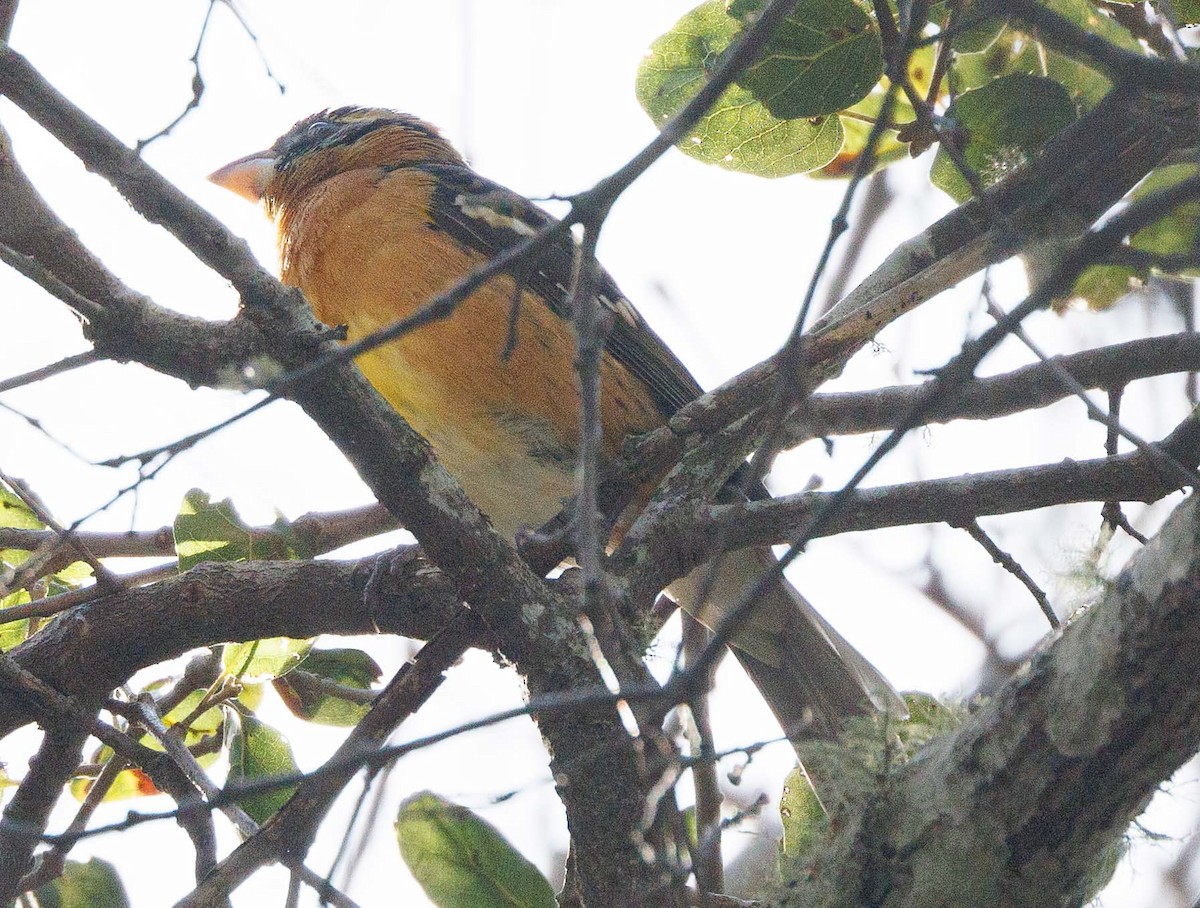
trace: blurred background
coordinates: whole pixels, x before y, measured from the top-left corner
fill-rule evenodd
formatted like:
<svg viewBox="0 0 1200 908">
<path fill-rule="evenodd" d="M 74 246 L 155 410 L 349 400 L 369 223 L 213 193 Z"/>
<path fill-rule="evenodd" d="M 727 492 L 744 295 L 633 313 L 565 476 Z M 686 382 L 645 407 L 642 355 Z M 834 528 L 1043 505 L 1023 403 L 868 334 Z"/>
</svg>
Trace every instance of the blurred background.
<svg viewBox="0 0 1200 908">
<path fill-rule="evenodd" d="M 439 125 L 482 173 L 538 200 L 586 189 L 626 161 L 655 134 L 632 92 L 637 66 L 649 43 L 692 7 L 692 0 L 619 0 L 590 4 L 553 0 L 342 0 L 241 0 L 215 3 L 198 57 L 205 88 L 199 108 L 144 151 L 147 161 L 248 240 L 261 260 L 274 266 L 273 227 L 258 209 L 205 182 L 205 175 L 228 160 L 265 147 L 296 120 L 321 108 L 356 103 L 400 108 Z M 628 295 L 707 388 L 774 353 L 789 332 L 846 184 L 795 177 L 772 181 L 720 171 L 671 152 L 619 199 L 601 235 L 600 257 Z M 815 541 L 791 574 L 802 590 L 899 687 L 959 700 L 1038 644 L 1049 628 L 1028 593 L 962 532 L 936 525 Z M 194 389 L 136 366 L 103 363 L 3 395 L 0 410 L 0 469 L 27 481 L 64 525 L 90 513 L 135 476 L 91 464 L 163 444 L 241 411 L 248 399 L 241 390 Z M 181 113 L 192 93 L 193 57 L 209 0 L 27 0 L 18 11 L 11 42 L 65 95 L 130 145 L 157 132 Z M 426 904 L 396 852 L 390 825 L 400 799 L 426 787 L 482 813 L 553 880 L 559 878 L 567 834 L 537 733 L 528 720 L 516 720 L 409 755 L 393 768 L 368 848 L 345 890 L 364 906 Z M 194 487 L 231 502 L 251 524 L 367 503 L 371 496 L 333 446 L 292 405 L 278 402 L 177 458 L 161 475 L 84 524 L 95 531 L 169 526 L 186 491 Z M 235 293 L 160 229 L 144 224 L 111 189 L 6 101 L 0 100 L 0 118 L 13 137 L 18 158 L 52 205 L 114 272 L 160 305 L 205 318 L 224 320 L 236 312 Z M 1003 421 L 934 427 L 914 434 L 871 475 L 871 485 L 1102 455 L 1105 429 L 1087 421 L 1081 402 L 1068 402 Z M 1099 505 L 1054 509 L 981 522 L 1043 587 L 1062 617 L 1095 595 L 1097 574 L 1112 575 L 1135 548 L 1122 536 L 1098 553 Z M 1113 908 L 1192 903 L 1191 836 L 1197 817 L 1196 773 L 1189 766 L 1156 797 L 1101 904 Z M 977 277 L 888 328 L 829 388 L 861 389 L 915 381 L 988 326 Z M 75 316 L 34 286 L 4 268 L 0 270 L 1 380 L 87 348 Z M 126 833 L 84 840 L 71 855 L 117 862 L 135 907 L 170 904 L 192 888 L 187 836 L 171 822 L 160 822 Z M 1161 296 L 1129 297 L 1109 313 L 1040 314 L 1026 327 L 1052 354 L 1182 328 L 1181 316 Z M 516 675 L 474 652 L 396 739 L 406 741 L 521 702 Z M 887 170 L 889 203 L 860 250 L 851 283 L 952 205 L 926 178 L 931 153 Z M 746 806 L 766 792 L 773 805 L 725 837 L 727 859 L 773 858 L 778 822 L 773 804 L 793 756 L 786 744 L 723 762 L 730 803 Z M 770 483 L 777 493 L 817 483 L 832 489 L 852 474 L 877 439 L 863 436 L 807 445 L 780 458 Z M 778 736 L 766 707 L 731 662 L 723 667 L 712 703 L 718 751 Z M 1155 440 L 1188 410 L 1182 378 L 1138 383 L 1127 392 L 1121 415 L 1134 431 Z M 313 768 L 338 745 L 344 732 L 296 723 L 280 704 L 266 704 L 263 714 L 290 735 L 303 769 Z M 236 905 L 281 904 L 287 875 L 274 869 L 259 873 L 233 896 Z M 322 871 L 332 860 L 356 792 L 352 785 L 311 853 L 310 866 Z M 994 297 L 1006 307 L 1024 296 L 1024 270 L 1011 262 L 992 271 Z M 402 640 L 358 640 L 390 673 L 413 651 Z M 0 758 L 16 776 L 36 737 L 29 729 L 0 745 Z M 1033 357 L 1012 339 L 984 363 L 984 373 L 1005 371 Z M 1177 499 L 1125 510 L 1140 531 L 1151 534 Z M 650 657 L 664 673 L 673 659 L 679 627 L 670 624 Z M 98 823 L 155 805 L 125 802 L 102 807 Z M 393 533 L 331 556 L 362 555 L 403 538 Z"/>
</svg>

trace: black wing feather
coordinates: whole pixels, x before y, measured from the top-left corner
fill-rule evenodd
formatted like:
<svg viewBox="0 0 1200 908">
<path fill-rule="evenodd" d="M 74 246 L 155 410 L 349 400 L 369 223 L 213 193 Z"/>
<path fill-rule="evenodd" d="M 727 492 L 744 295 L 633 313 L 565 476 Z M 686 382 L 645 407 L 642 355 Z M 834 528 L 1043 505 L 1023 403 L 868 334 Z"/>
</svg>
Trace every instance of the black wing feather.
<svg viewBox="0 0 1200 908">
<path fill-rule="evenodd" d="M 417 166 L 436 177 L 436 187 L 430 213 L 433 227 L 442 230 L 465 247 L 491 257 L 521 242 L 532 232 L 555 223 L 556 219 L 522 196 L 467 169 L 445 165 L 423 164 Z M 628 302 L 606 270 L 600 269 L 598 294 L 616 313 L 605 341 L 605 350 L 646 386 L 664 419 L 701 394 L 701 389 L 689 372 Z M 548 246 L 530 266 L 516 275 L 523 285 L 546 302 L 555 313 L 569 320 L 569 295 L 574 259 L 574 246 L 568 236 Z"/>
</svg>

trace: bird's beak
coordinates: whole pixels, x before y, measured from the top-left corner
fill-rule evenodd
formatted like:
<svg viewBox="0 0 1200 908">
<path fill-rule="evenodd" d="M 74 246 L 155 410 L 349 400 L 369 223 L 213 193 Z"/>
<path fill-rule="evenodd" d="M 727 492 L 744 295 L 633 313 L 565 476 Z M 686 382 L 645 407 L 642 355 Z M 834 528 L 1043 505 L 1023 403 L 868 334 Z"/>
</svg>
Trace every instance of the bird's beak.
<svg viewBox="0 0 1200 908">
<path fill-rule="evenodd" d="M 253 202 L 257 202 L 261 200 L 274 173 L 275 160 L 268 150 L 251 154 L 223 166 L 208 176 L 210 181 Z"/>
</svg>

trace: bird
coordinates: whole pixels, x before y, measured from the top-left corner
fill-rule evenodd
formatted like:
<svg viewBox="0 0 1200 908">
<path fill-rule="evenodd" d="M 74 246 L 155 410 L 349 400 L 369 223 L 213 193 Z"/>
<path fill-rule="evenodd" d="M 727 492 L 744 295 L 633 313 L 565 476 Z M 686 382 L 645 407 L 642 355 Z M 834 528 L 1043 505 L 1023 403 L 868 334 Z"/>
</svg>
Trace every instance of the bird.
<svg viewBox="0 0 1200 908">
<path fill-rule="evenodd" d="M 410 315 L 472 271 L 555 222 L 554 217 L 525 197 L 478 174 L 434 126 L 406 113 L 380 108 L 348 106 L 321 111 L 299 121 L 268 148 L 239 158 L 211 173 L 210 181 L 263 206 L 276 225 L 281 282 L 300 289 L 320 322 L 340 328 L 349 343 Z M 510 538 L 555 516 L 575 489 L 580 415 L 570 294 L 576 243 L 568 232 L 517 274 L 505 274 L 475 290 L 451 315 L 358 356 L 355 363 L 383 398 L 430 443 L 436 455 L 497 530 Z M 885 712 L 902 714 L 904 706 L 884 677 L 784 578 L 770 588 L 733 639 L 731 648 L 793 742 L 836 736 L 848 716 Z M 700 385 L 601 268 L 594 287 L 608 327 L 600 367 L 601 463 L 617 458 L 625 437 L 653 430 L 702 393 Z M 673 583 L 668 591 L 684 609 L 711 628 L 774 561 L 769 548 L 726 553 L 703 602 L 703 567 Z"/>
</svg>

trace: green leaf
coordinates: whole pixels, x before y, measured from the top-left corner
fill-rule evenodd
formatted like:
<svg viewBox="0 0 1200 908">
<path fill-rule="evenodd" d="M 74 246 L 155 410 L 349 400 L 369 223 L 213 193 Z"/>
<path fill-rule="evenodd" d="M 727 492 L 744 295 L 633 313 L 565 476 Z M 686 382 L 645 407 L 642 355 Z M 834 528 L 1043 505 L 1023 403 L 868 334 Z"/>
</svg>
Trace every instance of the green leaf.
<svg viewBox="0 0 1200 908">
<path fill-rule="evenodd" d="M 314 639 L 298 639 L 278 637 L 225 645 L 222 655 L 222 667 L 225 672 L 236 677 L 246 684 L 255 684 L 273 680 L 284 675 L 302 663 L 312 647 Z"/>
<path fill-rule="evenodd" d="M 0 526 L 19 529 L 42 530 L 47 528 L 32 510 L 7 486 L 0 484 Z M 92 575 L 92 568 L 84 562 L 74 562 L 56 573 L 44 576 L 35 589 L 38 597 L 56 595 L 77 588 Z M 28 620 L 0 626 L 0 650 L 6 650 L 27 638 L 31 625 Z M 31 555 L 31 551 L 20 549 L 0 549 L 0 568 L 14 569 L 24 563 Z M 27 590 L 18 590 L 0 598 L 0 609 L 28 603 L 33 598 Z"/>
<path fill-rule="evenodd" d="M 140 768 L 132 767 L 119 772 L 102 797 L 103 802 L 108 803 L 160 794 L 152 779 Z M 96 775 L 75 776 L 70 782 L 69 791 L 76 800 L 81 803 L 88 797 L 96 781 Z M 105 755 L 105 759 L 111 759 L 113 755 L 110 749 Z"/>
<path fill-rule="evenodd" d="M 830 162 L 841 147 L 843 136 L 840 120 L 832 115 L 782 121 L 774 115 L 745 88 L 736 84 L 728 89 L 679 146 L 684 153 L 709 164 L 766 177 L 777 177 L 812 171 Z M 639 67 L 636 90 L 639 102 L 656 125 L 660 127 L 696 94 L 740 30 L 740 22 L 726 13 L 723 0 L 708 0 L 680 19 L 671 30 L 655 41 Z"/>
<path fill-rule="evenodd" d="M 193 719 L 185 732 L 184 741 L 186 746 L 193 747 L 199 744 L 206 738 L 218 733 L 223 726 L 225 714 L 219 706 L 212 706 Z M 196 689 L 188 694 L 183 700 L 163 717 L 164 726 L 170 729 L 187 720 L 201 704 L 209 692 L 203 689 Z M 152 736 L 146 736 L 141 742 L 154 749 L 162 749 Z"/>
<path fill-rule="evenodd" d="M 260 708 L 265 694 L 266 684 L 251 684 L 243 683 L 237 698 L 239 709 L 243 712 L 254 712 Z"/>
<path fill-rule="evenodd" d="M 782 850 L 787 857 L 797 859 L 811 851 L 812 847 L 823 838 L 828 827 L 828 818 L 803 768 L 798 766 L 786 777 L 780 801 L 780 812 L 783 828 Z"/>
<path fill-rule="evenodd" d="M 1069 296 L 1069 300 L 1082 300 L 1090 310 L 1099 311 L 1109 308 L 1121 299 L 1141 286 L 1142 282 L 1135 270 L 1124 266 L 1110 265 L 1089 266 L 1079 275 Z M 1055 310 L 1060 311 L 1066 308 L 1065 304 L 1056 301 Z"/>
<path fill-rule="evenodd" d="M 47 595 L 57 595 L 83 586 L 85 581 L 90 580 L 93 575 L 93 569 L 91 565 L 82 561 L 78 561 L 71 564 L 62 570 L 47 577 L 48 583 Z"/>
<path fill-rule="evenodd" d="M 286 522 L 279 518 L 271 530 L 254 529 L 241 520 L 229 500 L 213 503 L 205 492 L 194 488 L 186 494 L 173 526 L 175 545 L 181 572 L 205 561 L 235 562 L 257 560 L 290 560 L 312 557 L 312 553 Z"/>
<path fill-rule="evenodd" d="M 1013 46 L 1018 38 L 1025 39 L 1006 26 L 1001 31 L 1000 35 L 981 52 L 955 55 L 953 64 L 949 70 L 948 77 L 953 94 L 960 95 L 970 90 L 982 87 L 996 78 L 1014 72 L 1011 67 L 1019 49 Z"/>
<path fill-rule="evenodd" d="M 1112 89 L 1112 83 L 1105 75 L 1074 59 L 1046 47 L 1043 54 L 1045 75 L 1063 86 L 1082 111 L 1089 110 L 1097 105 Z"/>
<path fill-rule="evenodd" d="M 960 54 L 976 54 L 989 50 L 1008 24 L 1005 18 L 981 18 L 978 8 L 981 4 L 976 0 L 960 0 L 955 17 L 955 34 L 951 40 L 951 45 L 954 51 Z"/>
<path fill-rule="evenodd" d="M 466 808 L 449 802 L 430 792 L 422 792 L 402 802 L 396 825 L 396 832 L 402 857 L 431 900 L 441 908 L 554 908 L 556 901 L 552 887 L 534 865 L 517 852 L 493 826 Z"/>
<path fill-rule="evenodd" d="M 45 529 L 45 526 L 25 503 L 5 485 L 0 484 L 0 526 L 21 529 Z"/>
<path fill-rule="evenodd" d="M 1103 14 L 1091 0 L 1044 0 L 1046 6 L 1079 27 L 1119 48 L 1134 53 L 1144 55 L 1147 51 L 1132 33 L 1110 16 Z M 1072 96 L 1087 109 L 1096 105 L 1111 89 L 1112 83 L 1106 76 L 1074 58 L 1045 47 L 1045 75 L 1063 84 Z"/>
<path fill-rule="evenodd" d="M 369 704 L 343 698 L 320 684 L 321 679 L 357 690 L 369 691 L 381 677 L 381 669 L 369 655 L 358 649 L 311 650 L 301 672 L 273 680 L 274 686 L 286 705 L 297 717 L 320 724 L 339 726 L 355 726 L 369 708 Z"/>
<path fill-rule="evenodd" d="M 0 625 L 0 652 L 7 652 L 29 637 L 32 624 L 29 618 L 16 621 L 10 621 Z M 0 599 L 0 608 L 7 608 L 25 604 L 31 601 L 31 596 L 27 590 L 18 590 Z"/>
<path fill-rule="evenodd" d="M 980 46 L 966 47 L 971 43 L 965 35 L 954 39 L 953 46 L 959 53 L 949 74 L 956 93 L 981 87 L 994 78 L 1018 73 L 1049 78 L 1061 84 L 1080 108 L 1086 110 L 1095 106 L 1111 89 L 1112 83 L 1106 76 L 1085 63 L 1040 43 L 1033 34 L 1022 32 L 1018 27 L 999 23 L 1001 30 Z M 1045 5 L 1073 23 L 1122 49 L 1144 54 L 1144 49 L 1131 33 L 1112 18 L 1101 13 L 1090 0 L 1046 0 Z"/>
<path fill-rule="evenodd" d="M 1157 255 L 1177 255 L 1194 256 L 1200 246 L 1200 202 L 1189 202 L 1175 208 L 1156 221 L 1131 236 L 1129 244 L 1132 248 Z M 1086 268 L 1076 282 L 1066 300 L 1055 306 L 1060 309 L 1069 301 L 1083 301 L 1089 309 L 1103 311 L 1140 286 L 1147 275 L 1127 266 L 1113 265 L 1100 265 Z M 1160 167 L 1151 172 L 1129 195 L 1131 201 L 1143 199 L 1200 173 L 1200 164 L 1182 163 Z M 1195 278 L 1198 269 L 1188 268 L 1179 273 Z"/>
<path fill-rule="evenodd" d="M 1137 249 L 1160 255 L 1182 255 L 1194 253 L 1200 243 L 1200 202 L 1189 202 L 1178 206 L 1161 218 L 1139 231 L 1130 238 L 1130 245 Z M 1130 198 L 1135 201 L 1155 194 L 1200 174 L 1200 164 L 1182 163 L 1155 168 L 1131 193 Z"/>
<path fill-rule="evenodd" d="M 1170 4 L 1170 12 L 1173 13 L 1176 25 L 1192 25 L 1200 23 L 1200 0 L 1173 0 Z M 1151 4 L 1160 15 L 1166 16 L 1168 12 L 1163 3 L 1152 0 Z"/>
<path fill-rule="evenodd" d="M 839 178 L 852 176 L 865 149 L 873 127 L 871 120 L 878 119 L 890 80 L 884 77 L 868 96 L 844 112 L 849 116 L 840 116 L 845 136 L 841 149 L 832 161 L 809 175 L 815 178 Z M 907 69 L 910 81 L 922 97 L 928 93 L 935 62 L 936 51 L 932 45 L 918 49 L 910 58 Z M 908 156 L 910 152 L 910 143 L 897 138 L 897 130 L 889 129 L 883 132 L 875 149 L 876 169 Z M 915 111 L 904 92 L 898 90 L 892 104 L 891 123 L 903 126 L 911 124 L 916 120 Z"/>
<path fill-rule="evenodd" d="M 1041 0 L 1042 4 L 1074 24 L 1120 48 L 1140 54 L 1144 53 L 1143 48 L 1131 32 L 1111 17 L 1101 12 L 1091 0 Z"/>
<path fill-rule="evenodd" d="M 951 732 L 960 727 L 965 717 L 965 710 L 955 706 L 948 706 L 932 695 L 919 692 L 904 692 L 903 698 L 910 716 L 904 721 L 894 721 L 888 726 L 902 746 L 900 752 L 892 755 L 904 763 L 916 755 L 927 743 L 937 737 Z"/>
<path fill-rule="evenodd" d="M 196 754 L 199 764 L 206 767 L 217 761 L 220 749 L 220 734 L 223 730 L 226 713 L 219 705 L 214 705 L 192 718 L 183 736 L 183 743 Z M 160 793 L 151 778 L 140 768 L 132 767 L 119 773 L 102 800 L 108 802 L 154 795 Z M 167 729 L 175 729 L 182 723 L 188 720 L 209 694 L 207 690 L 197 689 L 192 691 L 162 718 Z M 72 781 L 70 791 L 80 802 L 88 795 L 95 780 L 89 776 L 79 776 Z M 145 733 L 138 742 L 152 750 L 162 752 L 165 748 L 153 734 Z M 90 762 L 97 764 L 105 763 L 114 757 L 113 750 L 106 745 L 101 747 Z M 162 685 L 157 682 L 146 687 L 148 692 Z"/>
<path fill-rule="evenodd" d="M 695 806 L 691 806 L 684 810 L 681 817 L 687 835 L 687 839 L 690 848 L 695 849 L 699 847 L 699 835 L 697 811 Z"/>
<path fill-rule="evenodd" d="M 239 727 L 232 737 L 229 749 L 230 769 L 229 782 L 259 780 L 295 773 L 297 768 L 289 742 L 279 731 L 251 716 L 242 716 Z M 296 786 L 292 785 L 274 788 L 237 798 L 237 803 L 257 822 L 262 824 L 290 798 Z"/>
<path fill-rule="evenodd" d="M 94 858 L 85 863 L 67 860 L 61 877 L 35 890 L 36 899 L 41 908 L 127 908 L 130 904 L 114 866 L 104 861 Z"/>
<path fill-rule="evenodd" d="M 853 0 L 800 0 L 796 8 L 775 32 L 761 57 L 745 71 L 737 81 L 774 116 L 783 120 L 832 114 L 858 102 L 877 84 L 883 72 L 882 45 L 874 20 Z M 746 26 L 756 20 L 766 5 L 766 0 L 731 0 L 727 13 Z"/>
<path fill-rule="evenodd" d="M 22 500 L 5 485 L 0 484 L 0 527 L 20 529 L 43 530 L 45 526 Z M 30 555 L 29 550 L 17 549 L 0 549 L 0 567 L 15 568 L 25 561 Z M 8 605 L 23 604 L 19 602 L 8 602 L 11 596 L 0 599 L 0 605 Z"/>
<path fill-rule="evenodd" d="M 228 500 L 213 504 L 206 492 L 194 488 L 186 494 L 173 526 L 174 539 L 180 570 L 187 570 L 198 564 L 208 561 L 236 562 L 250 560 L 252 549 L 250 529 L 238 516 Z"/>
<path fill-rule="evenodd" d="M 1002 77 L 960 96 L 951 107 L 948 116 L 954 121 L 964 160 L 975 172 L 985 189 L 1026 164 L 1044 142 L 1075 119 L 1076 109 L 1062 85 L 1048 79 L 1020 74 Z M 939 148 L 930 173 L 930 180 L 960 203 L 971 196 L 970 185 L 960 173 L 944 148 Z"/>
</svg>

